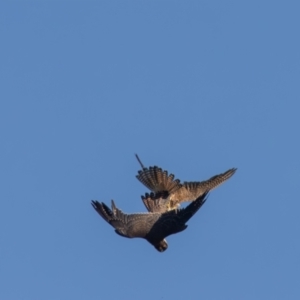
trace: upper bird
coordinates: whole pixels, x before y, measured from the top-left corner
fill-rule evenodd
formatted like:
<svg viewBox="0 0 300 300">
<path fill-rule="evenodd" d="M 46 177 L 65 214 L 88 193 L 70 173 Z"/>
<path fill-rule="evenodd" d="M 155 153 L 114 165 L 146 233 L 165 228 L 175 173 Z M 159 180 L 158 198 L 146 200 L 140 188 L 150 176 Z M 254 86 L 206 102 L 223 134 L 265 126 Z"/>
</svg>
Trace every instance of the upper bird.
<svg viewBox="0 0 300 300">
<path fill-rule="evenodd" d="M 156 166 L 147 168 L 142 163 L 137 154 L 136 157 L 141 166 L 142 170 L 138 171 L 137 179 L 142 183 L 150 190 L 155 193 L 150 195 L 152 198 L 157 194 L 161 194 L 164 199 L 166 199 L 166 205 L 159 207 L 151 205 L 151 199 L 144 200 L 146 199 L 142 195 L 142 199 L 148 211 L 157 211 L 162 212 L 177 209 L 180 205 L 181 202 L 189 201 L 193 201 L 202 195 L 207 191 L 209 191 L 215 188 L 230 178 L 235 173 L 237 169 L 235 168 L 230 169 L 223 173 L 216 175 L 205 181 L 191 182 L 184 182 L 182 185 L 178 179 L 174 180 L 174 175 L 172 174 L 168 175 L 168 172 Z"/>
<path fill-rule="evenodd" d="M 168 236 L 182 231 L 187 228 L 186 222 L 199 210 L 206 200 L 207 192 L 205 192 L 199 197 L 185 208 L 183 209 L 167 211 L 163 213 L 144 213 L 126 214 L 117 208 L 113 200 L 112 201 L 111 210 L 106 204 L 96 201 L 92 201 L 92 205 L 102 218 L 115 228 L 116 233 L 124 237 L 131 238 L 144 238 L 156 248 L 160 252 L 164 251 L 169 247 L 165 239 Z M 162 204 L 165 200 L 164 198 L 157 195 L 152 201 L 157 204 Z"/>
</svg>

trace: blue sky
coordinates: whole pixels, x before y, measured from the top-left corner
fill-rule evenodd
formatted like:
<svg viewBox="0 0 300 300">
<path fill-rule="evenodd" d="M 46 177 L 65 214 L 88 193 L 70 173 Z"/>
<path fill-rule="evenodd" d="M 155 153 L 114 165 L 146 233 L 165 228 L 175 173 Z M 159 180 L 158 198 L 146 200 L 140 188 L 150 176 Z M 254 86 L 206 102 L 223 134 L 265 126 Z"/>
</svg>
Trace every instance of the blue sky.
<svg viewBox="0 0 300 300">
<path fill-rule="evenodd" d="M 99 299 L 300 299 L 299 183 L 300 75 L 299 5 L 297 1 L 102 1 L 93 2 L 83 1 L 9 1 L 0 3 L 1 60 L 0 119 L 1 146 L 0 164 L 1 198 L 0 221 L 0 298 L 8 300 Z M 203 180 L 236 166 L 239 170 L 229 181 L 211 193 L 207 202 L 189 222 L 187 231 L 168 237 L 169 249 L 161 254 L 143 240 L 121 238 L 96 213 L 89 204 L 92 198 L 109 204 L 112 198 L 125 213 L 146 211 L 139 197 L 147 191 L 135 178 L 139 166 L 133 154 L 138 153 L 145 165 L 159 165 L 183 180 Z"/>
</svg>

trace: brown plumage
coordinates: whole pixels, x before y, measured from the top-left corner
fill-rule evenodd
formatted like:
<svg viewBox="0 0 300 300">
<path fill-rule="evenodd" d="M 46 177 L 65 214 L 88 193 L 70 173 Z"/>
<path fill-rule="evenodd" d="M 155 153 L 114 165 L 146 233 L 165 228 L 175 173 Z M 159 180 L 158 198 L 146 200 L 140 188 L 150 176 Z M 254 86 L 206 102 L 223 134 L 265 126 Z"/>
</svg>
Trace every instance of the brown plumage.
<svg viewBox="0 0 300 300">
<path fill-rule="evenodd" d="M 181 232 L 187 228 L 186 222 L 199 210 L 206 200 L 207 193 L 205 193 L 185 208 L 177 211 L 173 210 L 162 213 L 144 213 L 126 214 L 117 208 L 113 200 L 112 201 L 111 210 L 106 204 L 96 201 L 92 201 L 92 205 L 102 218 L 115 228 L 115 232 L 123 237 L 132 238 L 144 238 L 156 248 L 160 252 L 164 251 L 169 247 L 165 239 L 169 235 Z M 157 197 L 155 200 L 159 203 L 160 201 L 164 202 L 164 199 Z M 146 200 L 148 197 L 146 194 Z"/>
<path fill-rule="evenodd" d="M 193 201 L 202 195 L 207 191 L 209 191 L 215 188 L 227 180 L 235 173 L 237 169 L 235 168 L 230 169 L 223 173 L 214 176 L 209 179 L 204 181 L 192 182 L 185 182 L 181 184 L 179 179 L 175 179 L 173 174 L 168 175 L 168 172 L 156 166 L 147 168 L 143 164 L 136 153 L 136 157 L 140 164 L 143 170 L 138 171 L 137 179 L 153 192 L 152 198 L 155 198 L 157 193 L 159 195 L 163 194 L 165 201 L 164 205 L 159 208 L 161 213 L 162 211 L 176 209 L 180 204 L 182 202 L 189 201 Z M 142 199 L 148 211 L 152 211 L 152 206 L 148 203 L 146 204 L 142 196 Z M 155 206 L 156 210 L 159 207 Z"/>
</svg>

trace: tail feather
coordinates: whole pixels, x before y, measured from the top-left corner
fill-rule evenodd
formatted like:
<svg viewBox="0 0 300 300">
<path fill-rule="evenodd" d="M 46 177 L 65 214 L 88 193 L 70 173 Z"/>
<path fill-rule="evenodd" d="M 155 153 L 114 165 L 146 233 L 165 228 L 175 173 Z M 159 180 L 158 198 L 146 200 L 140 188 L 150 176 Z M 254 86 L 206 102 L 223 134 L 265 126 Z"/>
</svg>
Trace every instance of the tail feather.
<svg viewBox="0 0 300 300">
<path fill-rule="evenodd" d="M 139 171 L 137 176 L 136 176 L 138 180 L 146 186 L 150 190 L 156 193 L 164 191 L 166 191 L 170 194 L 173 193 L 181 187 L 180 180 L 176 179 L 174 181 L 174 175 L 172 174 L 168 175 L 168 171 L 164 171 L 160 168 L 156 166 L 148 168 L 147 168 L 142 171 Z"/>
<path fill-rule="evenodd" d="M 149 212 L 165 212 L 167 209 L 167 205 L 169 201 L 167 198 L 168 197 L 168 193 L 166 192 L 162 192 L 164 193 L 156 193 L 158 194 L 150 193 L 146 193 L 145 196 L 141 196 L 143 202 L 145 206 Z"/>
</svg>

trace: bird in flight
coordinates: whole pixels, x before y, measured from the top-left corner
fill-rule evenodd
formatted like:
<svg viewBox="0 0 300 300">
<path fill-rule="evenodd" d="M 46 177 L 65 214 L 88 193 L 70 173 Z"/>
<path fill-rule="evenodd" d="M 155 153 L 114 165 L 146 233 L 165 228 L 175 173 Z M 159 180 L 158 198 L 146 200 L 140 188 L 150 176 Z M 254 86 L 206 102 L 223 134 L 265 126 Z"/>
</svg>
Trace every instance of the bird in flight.
<svg viewBox="0 0 300 300">
<path fill-rule="evenodd" d="M 230 178 L 238 170 L 235 168 L 230 169 L 223 173 L 214 176 L 207 180 L 203 181 L 185 182 L 181 184 L 179 179 L 175 179 L 173 174 L 168 175 L 168 171 L 162 169 L 156 166 L 147 168 L 144 166 L 137 154 L 136 157 L 142 169 L 138 171 L 137 179 L 148 188 L 152 192 L 146 201 L 145 196 L 142 196 L 142 200 L 148 211 L 152 212 L 153 211 L 162 212 L 177 209 L 180 205 L 180 203 L 187 201 L 193 201 L 202 195 L 207 191 L 209 191 L 215 188 Z M 151 198 L 155 199 L 156 195 L 161 195 L 166 201 L 165 205 L 159 207 L 151 204 Z"/>
<path fill-rule="evenodd" d="M 115 228 L 115 232 L 123 237 L 132 238 L 144 238 L 160 252 L 164 252 L 168 248 L 168 244 L 165 238 L 170 235 L 181 232 L 187 228 L 186 222 L 197 212 L 204 203 L 206 201 L 208 192 L 205 192 L 186 207 L 182 209 L 158 212 L 126 214 L 119 210 L 112 199 L 111 210 L 104 202 L 92 201 L 92 205 L 102 218 Z M 145 200 L 152 201 L 153 205 L 163 205 L 166 199 L 157 194 L 154 200 L 148 197 L 146 193 Z"/>
</svg>

